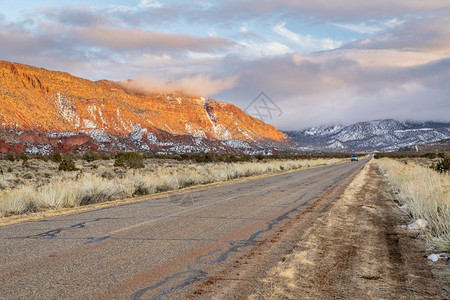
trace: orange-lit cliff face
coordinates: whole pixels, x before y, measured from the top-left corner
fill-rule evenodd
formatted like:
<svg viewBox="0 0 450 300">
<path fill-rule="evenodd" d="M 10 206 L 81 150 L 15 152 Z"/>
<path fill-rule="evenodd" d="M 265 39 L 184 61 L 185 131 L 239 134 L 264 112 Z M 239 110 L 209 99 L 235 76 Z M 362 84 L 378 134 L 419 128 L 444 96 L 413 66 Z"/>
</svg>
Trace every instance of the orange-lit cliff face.
<svg viewBox="0 0 450 300">
<path fill-rule="evenodd" d="M 114 144 L 110 137 L 132 138 L 132 142 L 140 144 L 142 150 L 147 150 L 148 146 L 160 144 L 179 136 L 188 136 L 202 140 L 216 140 L 220 141 L 239 140 L 250 143 L 269 142 L 285 142 L 285 136 L 274 127 L 248 115 L 235 106 L 206 98 L 173 93 L 140 93 L 114 82 L 106 81 L 94 82 L 76 77 L 66 73 L 50 71 L 20 64 L 0 61 L 0 130 L 6 132 L 11 129 L 17 132 L 45 133 L 47 138 L 61 138 L 61 136 L 50 133 L 75 133 L 90 136 L 96 142 Z M 34 142 L 32 137 L 28 137 L 27 141 Z"/>
</svg>

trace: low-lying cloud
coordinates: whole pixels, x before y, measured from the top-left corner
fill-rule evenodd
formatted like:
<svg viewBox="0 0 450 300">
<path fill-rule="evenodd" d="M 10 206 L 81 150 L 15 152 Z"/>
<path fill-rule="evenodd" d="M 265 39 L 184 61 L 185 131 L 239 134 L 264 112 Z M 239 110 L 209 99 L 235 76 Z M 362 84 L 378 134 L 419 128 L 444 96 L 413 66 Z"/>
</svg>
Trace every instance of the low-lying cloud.
<svg viewBox="0 0 450 300">
<path fill-rule="evenodd" d="M 198 75 L 183 77 L 175 81 L 165 81 L 151 77 L 141 77 L 134 80 L 130 80 L 121 82 L 124 87 L 143 92 L 180 92 L 185 94 L 201 96 L 217 94 L 225 90 L 231 89 L 235 86 L 238 76 L 232 76 L 223 78 L 215 79 L 210 75 L 206 74 L 196 74 Z"/>
</svg>

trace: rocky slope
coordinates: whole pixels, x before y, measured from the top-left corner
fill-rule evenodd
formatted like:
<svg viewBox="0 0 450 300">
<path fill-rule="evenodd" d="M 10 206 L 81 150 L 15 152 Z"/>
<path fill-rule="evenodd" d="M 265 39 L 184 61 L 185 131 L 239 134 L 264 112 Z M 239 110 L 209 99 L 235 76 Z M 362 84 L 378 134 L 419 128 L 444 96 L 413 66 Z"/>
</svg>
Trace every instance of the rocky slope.
<svg viewBox="0 0 450 300">
<path fill-rule="evenodd" d="M 286 132 L 298 149 L 306 151 L 349 152 L 354 151 L 394 151 L 403 148 L 425 143 L 437 141 L 450 138 L 450 123 L 426 122 L 401 122 L 393 120 L 378 120 L 374 121 L 362 122 L 346 126 L 342 125 L 325 126 L 312 128 L 300 131 L 290 131 Z"/>
<path fill-rule="evenodd" d="M 126 87 L 131 85 L 108 81 L 100 81 L 94 82 L 73 76 L 67 73 L 56 72 L 15 63 L 0 61 L 0 153 L 15 152 L 41 153 L 62 152 L 89 149 L 108 151 L 121 151 L 132 150 L 162 152 L 202 152 L 206 151 L 223 152 L 258 152 L 265 148 L 286 144 L 286 136 L 274 127 L 248 115 L 235 106 L 203 97 L 189 96 L 178 93 L 164 93 L 146 92 Z"/>
</svg>

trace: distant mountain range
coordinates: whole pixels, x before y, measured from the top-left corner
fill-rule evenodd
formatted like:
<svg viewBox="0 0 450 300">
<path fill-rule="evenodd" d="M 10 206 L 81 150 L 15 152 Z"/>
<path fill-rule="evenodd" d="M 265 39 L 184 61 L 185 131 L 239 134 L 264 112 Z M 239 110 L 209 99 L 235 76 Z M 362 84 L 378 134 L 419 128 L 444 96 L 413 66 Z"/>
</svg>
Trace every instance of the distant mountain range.
<svg viewBox="0 0 450 300">
<path fill-rule="evenodd" d="M 450 123 L 430 122 L 401 122 L 390 119 L 380 120 L 361 122 L 349 125 L 341 125 L 323 126 L 311 128 L 299 131 L 286 131 L 293 145 L 298 149 L 302 151 L 346 152 L 369 151 L 395 151 L 407 147 L 446 139 L 450 139 Z"/>
<path fill-rule="evenodd" d="M 271 153 L 273 147 L 288 146 L 288 141 L 285 135 L 274 127 L 250 116 L 236 106 L 204 97 L 179 93 L 149 92 L 145 91 L 130 80 L 125 82 L 101 81 L 91 81 L 76 77 L 67 73 L 51 71 L 21 64 L 0 61 L 0 153 L 20 153 L 47 154 L 55 152 L 72 152 L 90 150 L 113 152 L 118 151 L 134 151 L 160 153 L 190 153 L 207 152 L 230 153 Z"/>
<path fill-rule="evenodd" d="M 67 73 L 51 71 L 21 64 L 0 61 L 0 153 L 19 153 L 48 154 L 56 152 L 73 152 L 89 150 L 112 152 L 121 151 L 134 151 L 158 153 L 196 153 L 205 152 L 259 154 L 304 151 L 345 152 L 368 151 L 393 151 L 403 148 L 450 138 L 450 123 L 426 122 L 400 122 L 393 120 L 381 120 L 345 125 L 322 126 L 298 131 L 279 132 L 275 127 L 250 116 L 235 106 L 209 98 L 178 93 L 148 92 L 138 89 L 133 81 L 119 83 L 105 80 L 95 82 L 76 77 Z"/>
</svg>

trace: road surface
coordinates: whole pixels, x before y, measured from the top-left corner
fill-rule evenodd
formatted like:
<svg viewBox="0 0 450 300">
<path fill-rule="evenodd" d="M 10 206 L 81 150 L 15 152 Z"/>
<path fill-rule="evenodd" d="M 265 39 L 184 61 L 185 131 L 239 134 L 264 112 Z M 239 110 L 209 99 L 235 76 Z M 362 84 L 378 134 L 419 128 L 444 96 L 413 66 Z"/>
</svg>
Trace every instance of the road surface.
<svg viewBox="0 0 450 300">
<path fill-rule="evenodd" d="M 223 289 L 230 298 L 242 292 L 235 289 L 240 283 L 232 278 L 240 278 L 247 266 L 236 264 L 246 256 L 250 262 L 250 253 L 258 253 L 260 259 L 254 259 L 250 264 L 268 264 L 270 259 L 264 260 L 265 252 L 277 253 L 274 249 L 287 247 L 280 236 L 282 226 L 293 228 L 294 220 L 301 220 L 309 211 L 325 210 L 342 192 L 367 161 L 367 160 L 294 172 L 154 199 L 2 227 L 0 229 L 0 299 L 173 299 L 187 297 L 205 297 L 203 286 L 216 283 L 217 278 L 223 279 Z M 269 239 L 273 244 L 270 249 L 262 244 Z M 324 202 L 318 207 L 317 202 Z"/>
</svg>

